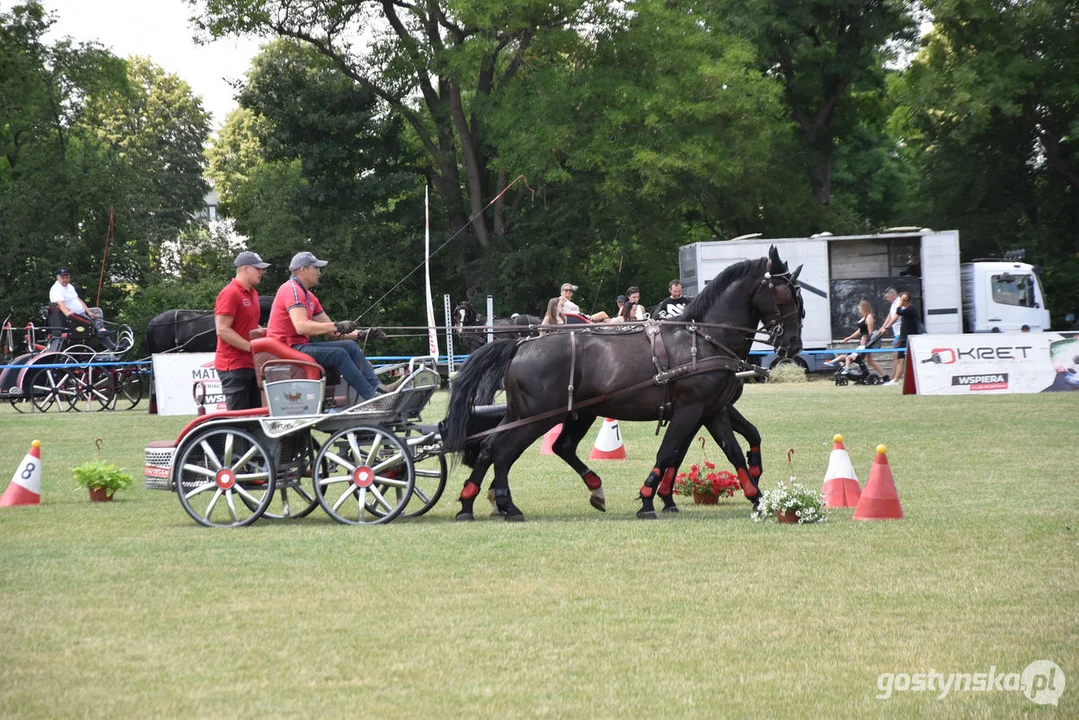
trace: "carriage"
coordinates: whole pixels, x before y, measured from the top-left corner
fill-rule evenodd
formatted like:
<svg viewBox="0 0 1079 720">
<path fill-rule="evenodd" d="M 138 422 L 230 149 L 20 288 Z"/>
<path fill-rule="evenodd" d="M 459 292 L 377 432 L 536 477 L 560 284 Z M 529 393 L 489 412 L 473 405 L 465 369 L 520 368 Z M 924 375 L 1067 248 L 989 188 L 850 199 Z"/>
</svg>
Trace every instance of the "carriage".
<svg viewBox="0 0 1079 720">
<path fill-rule="evenodd" d="M 7 364 L 0 369 L 0 399 L 6 399 L 17 411 L 82 410 L 100 410 L 134 407 L 142 397 L 146 382 L 142 372 L 134 365 L 119 365 L 125 354 L 134 346 L 134 334 L 129 325 L 111 323 L 114 349 L 105 348 L 89 323 L 79 320 L 68 321 L 53 304 L 40 308 L 45 324 L 39 327 L 30 322 L 22 329 L 11 325 L 13 310 L 3 324 L 3 349 Z"/>
<path fill-rule="evenodd" d="M 380 368 L 380 372 L 398 372 L 404 376 L 394 391 L 361 401 L 331 368 L 325 370 L 309 356 L 268 337 L 252 341 L 256 370 L 262 390 L 263 407 L 201 415 L 184 427 L 175 440 L 151 443 L 145 450 L 145 487 L 176 492 L 185 511 L 197 522 L 206 526 L 240 527 L 262 519 L 299 519 L 319 506 L 336 521 L 354 526 L 388 523 L 399 516 L 414 517 L 426 513 L 440 499 L 446 483 L 446 467 L 437 426 L 422 424 L 421 413 L 440 384 L 435 357 L 419 357 L 395 366 Z"/>
</svg>

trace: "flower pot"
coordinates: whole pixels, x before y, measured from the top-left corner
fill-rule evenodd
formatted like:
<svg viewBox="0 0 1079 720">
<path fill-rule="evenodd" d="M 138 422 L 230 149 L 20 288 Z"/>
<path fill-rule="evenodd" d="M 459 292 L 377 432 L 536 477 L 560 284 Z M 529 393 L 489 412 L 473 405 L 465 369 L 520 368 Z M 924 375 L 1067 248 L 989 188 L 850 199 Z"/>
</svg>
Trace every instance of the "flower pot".
<svg viewBox="0 0 1079 720">
<path fill-rule="evenodd" d="M 107 502 L 112 500 L 112 496 L 108 492 L 107 488 L 98 487 L 96 488 L 89 488 L 89 494 L 91 502 Z"/>
<path fill-rule="evenodd" d="M 713 494 L 706 494 L 694 492 L 693 497 L 695 504 L 710 505 L 715 505 L 718 501 L 718 497 Z"/>
<path fill-rule="evenodd" d="M 787 511 L 777 510 L 776 514 L 778 523 L 789 524 L 797 524 L 799 519 L 795 512 L 796 511 Z"/>
</svg>

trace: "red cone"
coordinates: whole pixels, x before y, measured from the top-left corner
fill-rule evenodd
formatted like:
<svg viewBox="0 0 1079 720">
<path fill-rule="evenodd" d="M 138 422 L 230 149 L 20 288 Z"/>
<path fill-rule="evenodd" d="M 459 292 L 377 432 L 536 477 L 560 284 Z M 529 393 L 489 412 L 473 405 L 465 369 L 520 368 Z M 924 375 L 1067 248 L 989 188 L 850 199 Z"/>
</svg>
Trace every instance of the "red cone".
<svg viewBox="0 0 1079 720">
<path fill-rule="evenodd" d="M 822 493 L 825 497 L 825 507 L 855 507 L 861 495 L 861 489 L 848 453 L 843 444 L 843 436 L 838 434 L 834 438 L 834 443 L 824 481 Z"/>
<path fill-rule="evenodd" d="M 0 499 L 0 507 L 40 504 L 41 484 L 42 473 L 41 471 L 40 440 L 34 440 L 30 450 L 15 473 L 8 487 Z"/>
<path fill-rule="evenodd" d="M 867 483 L 858 502 L 853 518 L 857 520 L 902 519 L 903 513 L 886 454 L 887 448 L 883 444 L 877 446 L 877 454 L 874 460 Z"/>
<path fill-rule="evenodd" d="M 554 454 L 553 445 L 560 435 L 563 427 L 561 423 L 552 428 L 544 435 L 540 453 L 546 455 L 550 455 Z"/>
<path fill-rule="evenodd" d="M 626 450 L 622 438 L 617 419 L 604 418 L 600 430 L 589 458 L 591 460 L 623 460 L 627 458 Z"/>
</svg>

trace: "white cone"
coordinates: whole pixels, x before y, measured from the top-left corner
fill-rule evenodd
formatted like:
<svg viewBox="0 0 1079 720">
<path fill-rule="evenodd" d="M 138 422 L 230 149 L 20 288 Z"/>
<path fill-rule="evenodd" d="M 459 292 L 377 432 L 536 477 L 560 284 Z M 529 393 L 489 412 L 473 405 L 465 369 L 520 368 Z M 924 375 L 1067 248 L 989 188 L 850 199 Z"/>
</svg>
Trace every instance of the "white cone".
<svg viewBox="0 0 1079 720">
<path fill-rule="evenodd" d="M 602 425 L 589 458 L 591 460 L 623 460 L 627 458 L 626 452 L 617 420 L 605 418 Z"/>
<path fill-rule="evenodd" d="M 16 471 L 8 487 L 0 499 L 0 507 L 5 507 L 23 505 L 35 505 L 40 503 L 42 478 L 40 452 L 41 441 L 33 440 L 31 448 Z"/>
</svg>

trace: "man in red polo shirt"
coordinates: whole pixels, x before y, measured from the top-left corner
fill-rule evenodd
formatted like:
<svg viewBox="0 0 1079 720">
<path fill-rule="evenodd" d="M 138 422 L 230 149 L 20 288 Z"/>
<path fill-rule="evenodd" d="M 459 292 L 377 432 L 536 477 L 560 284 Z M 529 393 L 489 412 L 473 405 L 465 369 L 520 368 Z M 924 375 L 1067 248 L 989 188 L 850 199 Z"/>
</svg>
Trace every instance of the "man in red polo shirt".
<svg viewBox="0 0 1079 720">
<path fill-rule="evenodd" d="M 215 368 L 220 379 L 228 411 L 255 408 L 261 405 L 260 393 L 257 385 L 250 339 L 251 331 L 258 327 L 260 316 L 259 296 L 255 288 L 260 282 L 269 263 L 265 263 L 257 253 L 246 251 L 239 254 L 233 263 L 236 268 L 235 278 L 220 292 L 215 304 L 215 326 L 218 338 L 215 356 Z"/>
</svg>

